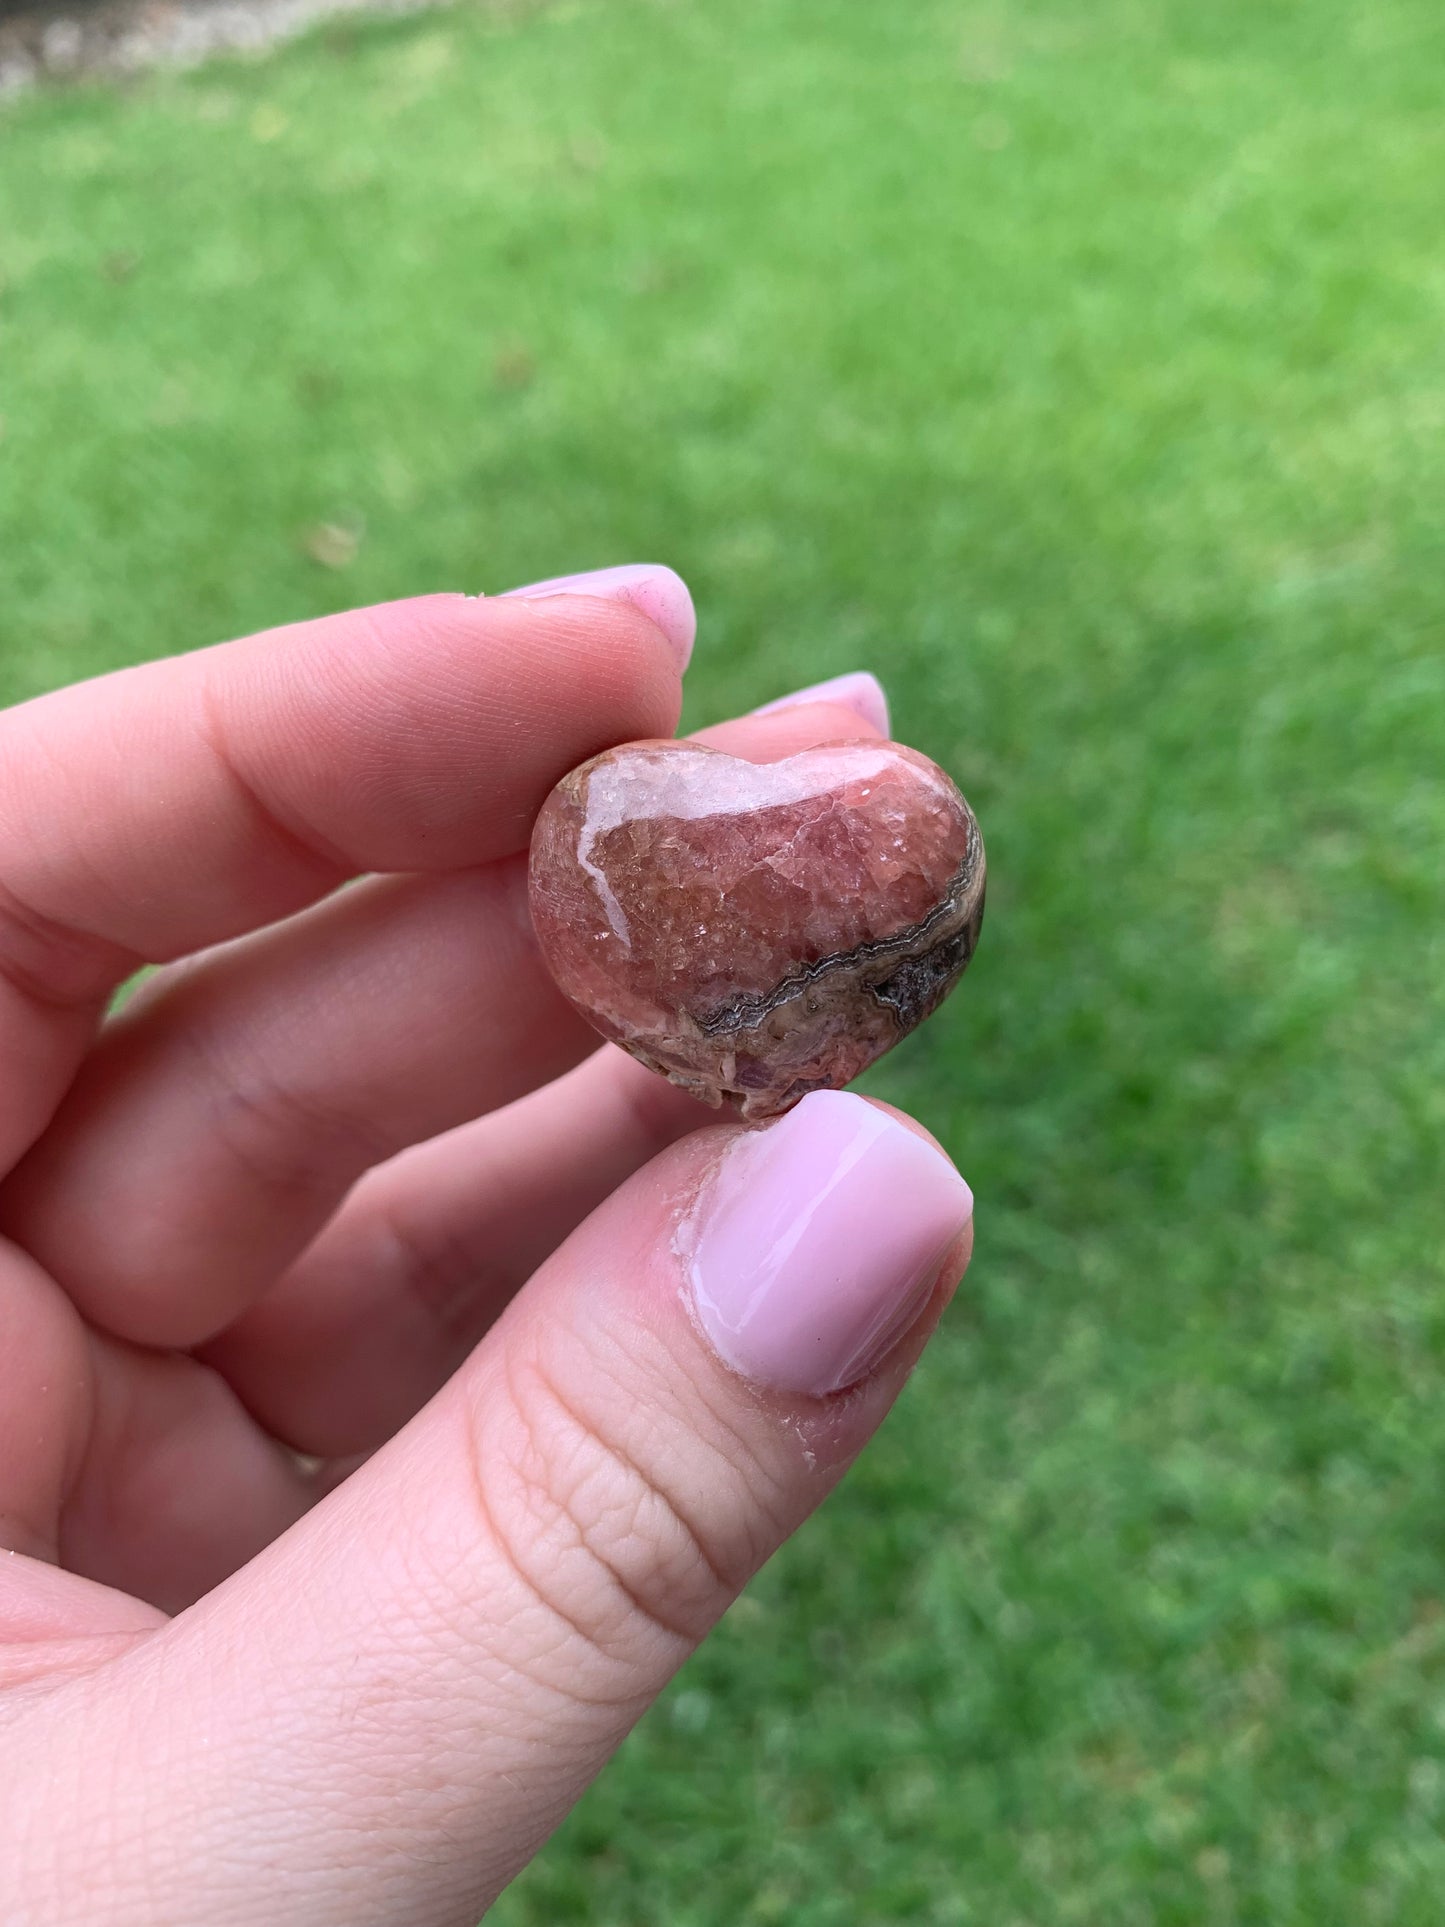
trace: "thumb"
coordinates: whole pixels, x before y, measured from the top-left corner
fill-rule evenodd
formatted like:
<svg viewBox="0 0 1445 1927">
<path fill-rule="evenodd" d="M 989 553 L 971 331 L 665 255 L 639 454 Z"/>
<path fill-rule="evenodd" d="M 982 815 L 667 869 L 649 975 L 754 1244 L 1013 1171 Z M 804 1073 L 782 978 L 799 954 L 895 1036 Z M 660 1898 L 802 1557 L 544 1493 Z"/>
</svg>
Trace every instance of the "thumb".
<svg viewBox="0 0 1445 1927">
<path fill-rule="evenodd" d="M 113 1704 L 164 1709 L 164 1717 L 126 1721 L 126 1775 L 165 1803 L 167 1833 L 187 1844 L 173 1894 L 148 1891 L 145 1918 L 468 1926 L 538 1847 L 745 1582 L 826 1495 L 894 1399 L 965 1260 L 972 1197 L 950 1162 L 916 1126 L 856 1096 L 820 1091 L 766 1129 L 710 1128 L 665 1152 L 595 1213 L 546 1264 L 453 1381 L 397 1438 L 256 1562 L 107 1674 Z M 96 1752 L 94 1707 L 85 1743 Z"/>
</svg>

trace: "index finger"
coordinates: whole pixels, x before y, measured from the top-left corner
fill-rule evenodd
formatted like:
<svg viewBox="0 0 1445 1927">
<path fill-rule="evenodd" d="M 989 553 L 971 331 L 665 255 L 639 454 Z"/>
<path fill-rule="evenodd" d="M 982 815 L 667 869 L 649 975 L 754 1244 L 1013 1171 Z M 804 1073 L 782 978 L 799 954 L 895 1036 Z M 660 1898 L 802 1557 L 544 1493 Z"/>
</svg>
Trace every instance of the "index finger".
<svg viewBox="0 0 1445 1927">
<path fill-rule="evenodd" d="M 681 650 L 631 602 L 574 591 L 538 599 L 437 595 L 321 619 L 81 684 L 0 715 L 0 1171 L 32 1142 L 60 1099 L 110 992 L 141 964 L 163 962 L 294 913 L 361 871 L 448 870 L 486 862 L 524 846 L 537 808 L 560 774 L 603 747 L 639 735 L 671 733 L 679 710 Z"/>
</svg>

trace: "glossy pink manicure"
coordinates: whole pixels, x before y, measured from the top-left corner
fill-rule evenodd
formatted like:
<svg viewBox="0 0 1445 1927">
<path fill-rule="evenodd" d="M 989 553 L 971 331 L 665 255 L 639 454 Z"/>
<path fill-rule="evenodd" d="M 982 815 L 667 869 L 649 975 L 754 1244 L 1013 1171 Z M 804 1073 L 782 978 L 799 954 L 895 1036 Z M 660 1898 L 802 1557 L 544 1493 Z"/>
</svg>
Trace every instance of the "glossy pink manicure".
<svg viewBox="0 0 1445 1927">
<path fill-rule="evenodd" d="M 664 564 L 631 564 L 550 579 L 504 592 L 512 598 L 537 599 L 574 595 L 632 603 L 666 635 L 685 669 L 690 659 L 696 634 L 696 617 L 691 595 L 682 578 Z"/>
<path fill-rule="evenodd" d="M 752 713 L 765 714 L 789 707 L 812 702 L 830 702 L 848 708 L 875 727 L 886 737 L 890 734 L 890 717 L 886 695 L 879 680 L 868 671 L 854 671 L 795 692 L 761 706 Z"/>
<path fill-rule="evenodd" d="M 748 1377 L 782 1391 L 822 1396 L 856 1382 L 880 1364 L 922 1311 L 946 1252 L 973 1214 L 972 1192 L 948 1160 L 926 1140 L 860 1097 L 836 1090 L 811 1093 L 777 1123 L 737 1136 L 700 1198 L 680 1241 L 700 1325 L 726 1364 Z"/>
</svg>

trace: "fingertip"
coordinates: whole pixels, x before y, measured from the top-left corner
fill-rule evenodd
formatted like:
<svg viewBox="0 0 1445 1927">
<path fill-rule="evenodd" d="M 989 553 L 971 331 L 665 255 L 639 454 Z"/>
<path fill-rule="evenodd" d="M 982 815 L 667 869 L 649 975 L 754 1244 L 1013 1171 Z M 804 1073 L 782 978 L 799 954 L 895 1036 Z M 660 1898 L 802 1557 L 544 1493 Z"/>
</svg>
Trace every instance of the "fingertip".
<svg viewBox="0 0 1445 1927">
<path fill-rule="evenodd" d="M 810 704 L 828 704 L 847 709 L 869 726 L 869 730 L 887 738 L 891 725 L 887 696 L 879 679 L 869 671 L 862 670 L 847 673 L 783 696 L 758 707 L 752 714 L 763 715 Z"/>
<path fill-rule="evenodd" d="M 809 1094 L 779 1121 L 732 1139 L 705 1185 L 681 1241 L 698 1323 L 724 1364 L 772 1391 L 824 1398 L 871 1376 L 924 1314 L 950 1253 L 972 1219 L 973 1194 L 946 1154 L 893 1113 L 848 1092 L 825 1090 Z"/>
<path fill-rule="evenodd" d="M 657 627 L 667 639 L 681 671 L 687 668 L 695 642 L 697 625 L 695 608 L 688 586 L 676 572 L 664 564 L 635 563 L 549 579 L 507 591 L 503 599 L 544 600 L 573 597 L 629 603 Z"/>
<path fill-rule="evenodd" d="M 695 731 L 689 739 L 756 763 L 773 762 L 823 744 L 880 739 L 881 732 L 855 710 L 835 702 L 810 700 L 741 716 Z"/>
</svg>

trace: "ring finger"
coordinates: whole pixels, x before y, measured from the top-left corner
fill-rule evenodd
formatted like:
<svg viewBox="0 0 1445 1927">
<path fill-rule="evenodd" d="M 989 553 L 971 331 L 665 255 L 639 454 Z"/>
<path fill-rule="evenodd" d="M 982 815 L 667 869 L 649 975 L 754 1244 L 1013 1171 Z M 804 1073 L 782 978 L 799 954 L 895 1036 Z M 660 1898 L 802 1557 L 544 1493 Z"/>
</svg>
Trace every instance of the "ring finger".
<svg viewBox="0 0 1445 1927">
<path fill-rule="evenodd" d="M 121 1338 L 147 1345 L 186 1348 L 213 1336 L 261 1294 L 314 1237 L 360 1174 L 406 1147 L 507 1102 L 570 1068 L 595 1041 L 539 966 L 526 914 L 524 858 L 450 876 L 380 879 L 157 981 L 103 1035 L 54 1127 L 6 1188 L 6 1230 L 48 1269 L 87 1318 Z"/>
</svg>

